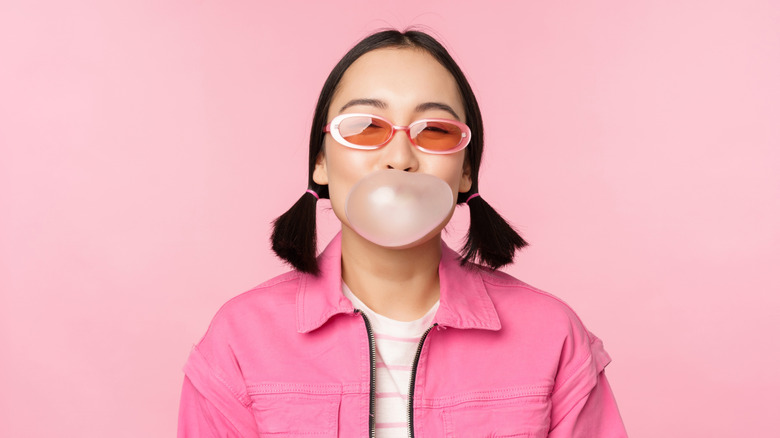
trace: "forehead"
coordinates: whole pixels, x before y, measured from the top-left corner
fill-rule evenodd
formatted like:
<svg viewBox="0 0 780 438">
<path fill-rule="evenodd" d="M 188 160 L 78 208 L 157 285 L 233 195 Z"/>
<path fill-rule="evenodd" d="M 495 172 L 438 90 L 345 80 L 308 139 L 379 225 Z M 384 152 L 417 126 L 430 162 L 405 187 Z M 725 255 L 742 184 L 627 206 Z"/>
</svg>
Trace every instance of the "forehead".
<svg viewBox="0 0 780 438">
<path fill-rule="evenodd" d="M 383 48 L 366 53 L 356 60 L 345 72 L 334 95 L 329 111 L 329 117 L 334 117 L 345 103 L 355 99 L 376 99 L 387 103 L 388 110 L 399 112 L 413 108 L 422 103 L 431 102 L 445 103 L 455 109 L 462 120 L 465 116 L 461 97 L 455 80 L 451 73 L 426 51 L 414 48 Z"/>
</svg>

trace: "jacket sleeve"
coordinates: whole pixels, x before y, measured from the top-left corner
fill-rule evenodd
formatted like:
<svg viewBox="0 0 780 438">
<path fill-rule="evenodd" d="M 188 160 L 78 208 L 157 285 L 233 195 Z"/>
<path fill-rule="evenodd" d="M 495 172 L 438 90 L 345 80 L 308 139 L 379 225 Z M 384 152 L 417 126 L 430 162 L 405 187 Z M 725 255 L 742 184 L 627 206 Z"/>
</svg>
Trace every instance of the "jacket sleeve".
<svg viewBox="0 0 780 438">
<path fill-rule="evenodd" d="M 552 395 L 553 406 L 549 438 L 626 438 L 627 434 L 618 410 L 616 402 L 603 370 L 611 359 L 604 349 L 601 340 L 588 332 L 587 337 L 590 351 L 585 360 L 572 372 L 565 374 L 563 382 L 557 382 Z"/>
<path fill-rule="evenodd" d="M 184 368 L 185 376 L 182 392 L 179 413 L 178 438 L 209 437 L 256 437 L 258 433 L 250 402 L 240 378 L 210 363 L 197 346 L 192 351 Z"/>
<path fill-rule="evenodd" d="M 197 390 L 188 377 L 185 377 L 182 389 L 179 411 L 178 438 L 193 437 L 241 437 L 240 433 L 222 413 L 207 399 Z"/>
</svg>

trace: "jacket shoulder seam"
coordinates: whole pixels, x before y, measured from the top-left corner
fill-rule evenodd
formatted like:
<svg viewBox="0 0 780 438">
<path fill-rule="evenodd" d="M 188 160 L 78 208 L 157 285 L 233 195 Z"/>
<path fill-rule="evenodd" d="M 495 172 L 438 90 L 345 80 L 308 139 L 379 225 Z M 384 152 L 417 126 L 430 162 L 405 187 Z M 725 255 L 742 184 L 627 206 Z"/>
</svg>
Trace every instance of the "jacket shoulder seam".
<svg viewBox="0 0 780 438">
<path fill-rule="evenodd" d="M 296 271 L 291 271 L 277 276 L 231 298 L 220 306 L 209 324 L 208 328 L 198 343 L 199 344 L 209 335 L 215 323 L 228 306 L 229 307 L 235 302 L 245 298 L 251 294 L 262 292 L 264 290 L 281 284 L 300 280 L 301 274 Z"/>
<path fill-rule="evenodd" d="M 503 287 L 518 287 L 548 298 L 560 303 L 572 316 L 579 325 L 585 329 L 585 326 L 582 321 L 574 310 L 566 301 L 555 295 L 535 287 L 507 274 L 503 274 L 509 278 L 504 279 L 500 278 L 494 274 L 489 272 L 482 272 L 483 281 L 494 286 Z"/>
</svg>

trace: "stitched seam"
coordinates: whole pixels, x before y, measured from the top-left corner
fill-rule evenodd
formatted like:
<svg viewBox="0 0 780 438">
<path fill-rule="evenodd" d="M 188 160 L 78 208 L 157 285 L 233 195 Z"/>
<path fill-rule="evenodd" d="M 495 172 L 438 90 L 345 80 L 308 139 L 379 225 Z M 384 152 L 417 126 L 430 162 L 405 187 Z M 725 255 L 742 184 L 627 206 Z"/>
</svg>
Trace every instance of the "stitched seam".
<svg viewBox="0 0 780 438">
<path fill-rule="evenodd" d="M 283 400 L 287 401 L 306 400 L 316 401 L 320 402 L 324 400 L 328 404 L 333 404 L 337 403 L 337 398 L 341 394 L 325 394 L 325 396 L 314 395 L 300 394 L 289 394 L 283 395 L 273 394 L 273 396 L 268 398 L 274 400 Z M 266 395 L 272 396 L 271 394 L 255 394 L 259 396 Z"/>
<path fill-rule="evenodd" d="M 592 359 L 592 354 L 589 353 L 583 360 L 571 373 L 561 380 L 559 385 L 556 385 L 558 389 L 554 389 L 552 393 L 554 395 L 559 391 L 561 387 L 565 386 L 572 377 L 580 373 L 581 370 L 587 365 L 588 359 Z"/>
<path fill-rule="evenodd" d="M 304 305 L 305 300 L 303 296 L 305 292 L 305 286 L 307 282 L 307 278 L 303 277 L 298 286 L 296 293 L 296 327 L 300 329 L 297 330 L 307 330 L 308 328 L 303 326 L 302 322 L 304 319 L 305 312 Z"/>
<path fill-rule="evenodd" d="M 581 327 L 587 332 L 588 339 L 591 345 L 593 343 L 592 334 L 587 330 L 585 325 L 582 321 L 579 316 L 565 301 L 558 297 L 521 281 L 510 276 L 511 280 L 506 280 L 506 283 L 496 283 L 488 281 L 488 279 L 483 278 L 483 281 L 495 286 L 502 287 L 521 287 L 530 291 L 547 297 L 561 303 L 571 316 L 578 324 Z M 494 273 L 485 273 L 491 276 L 490 278 L 502 281 L 496 278 Z M 588 358 L 586 357 L 583 362 Z"/>
<path fill-rule="evenodd" d="M 424 407 L 435 407 L 452 406 L 465 403 L 473 402 L 496 401 L 519 398 L 528 397 L 550 396 L 551 387 L 548 385 L 536 385 L 518 388 L 512 388 L 490 391 L 474 391 L 457 395 L 433 398 L 422 401 Z"/>
<path fill-rule="evenodd" d="M 521 287 L 530 291 L 550 298 L 562 304 L 566 308 L 581 327 L 585 327 L 581 320 L 574 310 L 564 301 L 556 296 L 541 290 L 519 280 L 513 278 L 504 280 L 499 278 L 493 273 L 485 272 L 490 278 L 482 278 L 485 282 L 498 287 Z M 588 359 L 593 356 L 590 352 L 577 366 L 573 371 L 562 380 L 558 388 L 562 386 L 573 376 L 580 371 Z M 593 344 L 594 340 L 591 333 L 587 332 L 589 346 Z M 553 394 L 557 393 L 554 389 Z M 492 282 L 488 280 L 496 280 Z"/>
<path fill-rule="evenodd" d="M 588 391 L 574 403 L 571 406 L 564 414 L 560 416 L 560 418 L 556 424 L 551 424 L 550 431 L 553 431 L 569 414 L 570 413 L 579 405 L 582 400 L 589 397 L 590 395 L 590 391 Z"/>
<path fill-rule="evenodd" d="M 205 354 L 201 353 L 199 349 L 198 350 L 204 359 L 204 363 L 208 366 L 211 372 L 210 374 L 214 376 L 236 399 L 238 401 L 245 407 L 248 407 L 251 403 L 247 395 L 242 392 L 237 390 L 231 385 L 227 381 L 222 375 L 221 371 L 211 365 L 211 364 L 206 358 Z"/>
<path fill-rule="evenodd" d="M 575 375 L 579 373 L 587 364 L 588 360 L 595 361 L 595 358 L 592 353 L 592 348 L 590 352 L 581 363 L 576 367 L 574 371 L 564 378 L 558 386 L 558 389 L 553 391 L 553 395 L 563 386 Z M 595 337 L 591 338 L 589 332 L 589 346 L 592 346 L 596 341 Z"/>
<path fill-rule="evenodd" d="M 339 308 L 335 309 L 332 313 L 327 314 L 321 318 L 316 321 L 310 326 L 303 327 L 307 332 L 315 329 L 323 325 L 326 321 L 339 314 L 351 314 L 354 309 L 345 307 L 343 308 Z"/>
<path fill-rule="evenodd" d="M 302 394 L 325 395 L 350 394 L 361 392 L 361 384 L 355 384 L 342 385 L 338 384 L 301 384 L 279 383 L 263 383 L 251 385 L 247 387 L 248 394 L 252 395 L 267 394 Z"/>
<path fill-rule="evenodd" d="M 259 285 L 232 298 L 222 305 L 216 313 L 205 333 L 200 340 L 199 343 L 203 341 L 209 334 L 211 332 L 215 322 L 222 313 L 225 308 L 229 306 L 232 302 L 244 299 L 247 295 L 255 293 L 279 284 L 296 280 L 300 278 L 300 273 L 293 271 L 270 280 L 267 282 Z"/>
<path fill-rule="evenodd" d="M 294 431 L 287 430 L 281 431 L 259 431 L 259 436 L 288 436 L 292 432 L 294 436 L 310 436 L 331 435 L 333 431 L 337 430 L 338 413 L 340 402 L 340 394 L 327 394 L 327 397 L 315 395 L 307 395 L 303 394 L 289 395 L 267 394 L 258 394 L 268 396 L 264 400 L 273 402 L 273 405 L 278 409 L 282 407 L 276 405 L 277 401 L 294 402 L 301 402 L 302 400 L 317 401 L 318 410 L 326 409 L 334 411 L 327 418 L 327 430 L 307 431 L 296 430 Z"/>
<path fill-rule="evenodd" d="M 521 281 L 516 279 L 502 281 L 491 276 L 491 279 L 499 280 L 499 282 L 490 282 L 488 278 L 483 278 L 484 281 L 494 286 L 501 287 L 521 287 L 530 291 L 550 298 L 564 305 L 574 316 L 580 323 L 584 327 L 579 317 L 565 301 L 558 297 Z"/>
<path fill-rule="evenodd" d="M 514 400 L 523 399 L 542 398 L 547 399 L 546 395 L 529 395 L 520 395 L 512 397 L 497 399 L 469 400 L 462 400 L 454 402 L 450 404 L 433 406 L 429 407 L 436 408 L 452 408 L 464 405 L 466 405 L 498 407 L 506 405 L 512 406 Z"/>
<path fill-rule="evenodd" d="M 320 432 L 294 432 L 295 436 L 301 436 L 305 435 L 316 436 L 330 435 L 331 431 Z M 280 432 L 260 432 L 259 435 L 260 437 L 273 436 L 289 436 L 289 432 L 285 431 Z"/>
</svg>

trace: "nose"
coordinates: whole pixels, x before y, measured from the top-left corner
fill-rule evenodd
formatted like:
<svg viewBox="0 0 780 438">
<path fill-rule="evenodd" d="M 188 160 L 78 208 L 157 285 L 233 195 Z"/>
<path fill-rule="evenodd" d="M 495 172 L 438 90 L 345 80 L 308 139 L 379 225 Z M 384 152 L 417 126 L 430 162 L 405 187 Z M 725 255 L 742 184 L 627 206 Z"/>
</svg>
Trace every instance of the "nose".
<svg viewBox="0 0 780 438">
<path fill-rule="evenodd" d="M 385 146 L 381 148 L 382 154 L 382 168 L 387 169 L 393 169 L 413 172 L 417 170 L 419 165 L 415 147 L 411 142 L 407 131 L 398 129 L 395 133 L 392 139 Z"/>
</svg>

